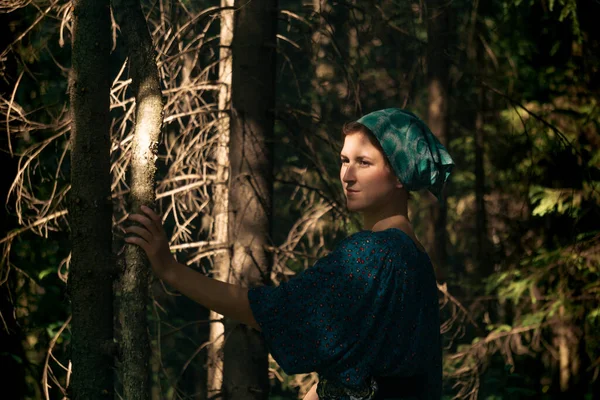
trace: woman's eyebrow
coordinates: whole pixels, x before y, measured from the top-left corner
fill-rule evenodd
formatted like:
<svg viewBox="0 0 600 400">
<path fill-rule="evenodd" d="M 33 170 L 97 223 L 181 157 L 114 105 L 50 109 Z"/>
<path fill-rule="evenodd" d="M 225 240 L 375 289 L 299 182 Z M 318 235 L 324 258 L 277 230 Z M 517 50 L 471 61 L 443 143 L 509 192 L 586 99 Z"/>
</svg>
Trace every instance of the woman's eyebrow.
<svg viewBox="0 0 600 400">
<path fill-rule="evenodd" d="M 361 155 L 363 156 L 357 156 L 356 159 L 365 159 L 365 158 L 369 159 L 372 158 L 366 155 Z M 340 154 L 340 157 L 343 158 L 349 158 L 346 155 L 342 154 Z"/>
</svg>

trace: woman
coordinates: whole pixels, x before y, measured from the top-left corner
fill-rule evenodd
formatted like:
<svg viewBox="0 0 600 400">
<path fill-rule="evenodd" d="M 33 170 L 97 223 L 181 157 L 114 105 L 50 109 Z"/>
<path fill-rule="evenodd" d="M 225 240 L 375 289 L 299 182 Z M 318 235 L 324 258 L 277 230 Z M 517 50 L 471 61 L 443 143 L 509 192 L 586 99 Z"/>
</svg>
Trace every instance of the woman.
<svg viewBox="0 0 600 400">
<path fill-rule="evenodd" d="M 453 166 L 452 160 L 444 148 L 421 120 L 412 113 L 399 109 L 384 109 L 369 114 L 345 126 L 340 175 L 349 210 L 362 213 L 365 229 L 346 238 L 328 255 L 318 260 L 312 267 L 277 287 L 262 286 L 249 289 L 211 279 L 175 261 L 169 250 L 168 240 L 162 227 L 160 217 L 147 207 L 141 209 L 146 215 L 134 214 L 129 217 L 143 226 L 131 226 L 125 231 L 139 235 L 127 237 L 127 242 L 141 246 L 148 256 L 155 273 L 182 293 L 206 307 L 261 331 L 270 352 L 285 372 L 291 374 L 317 371 L 320 382 L 310 390 L 305 399 L 367 400 L 416 399 L 439 399 L 441 395 L 441 346 L 436 282 L 430 259 L 416 237 L 408 217 L 407 206 L 409 191 L 427 189 L 439 198 Z"/>
</svg>

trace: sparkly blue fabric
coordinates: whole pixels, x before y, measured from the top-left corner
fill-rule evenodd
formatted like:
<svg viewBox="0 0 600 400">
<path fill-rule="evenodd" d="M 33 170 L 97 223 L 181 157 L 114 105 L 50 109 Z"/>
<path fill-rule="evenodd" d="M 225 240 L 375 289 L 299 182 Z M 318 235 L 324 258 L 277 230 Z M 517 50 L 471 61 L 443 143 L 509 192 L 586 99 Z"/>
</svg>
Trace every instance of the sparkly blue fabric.
<svg viewBox="0 0 600 400">
<path fill-rule="evenodd" d="M 433 268 L 428 255 L 418 249 L 410 237 L 399 229 L 391 228 L 380 232 L 360 231 L 342 240 L 331 253 L 320 259 L 310 268 L 276 287 L 270 286 L 252 287 L 247 294 L 254 317 L 260 326 L 265 342 L 273 357 L 287 374 L 306 373 L 315 371 L 324 379 L 337 382 L 350 388 L 364 388 L 373 377 L 393 376 L 398 377 L 422 376 L 423 383 L 419 389 L 417 398 L 438 400 L 441 396 L 442 383 L 440 326 L 437 289 Z"/>
</svg>

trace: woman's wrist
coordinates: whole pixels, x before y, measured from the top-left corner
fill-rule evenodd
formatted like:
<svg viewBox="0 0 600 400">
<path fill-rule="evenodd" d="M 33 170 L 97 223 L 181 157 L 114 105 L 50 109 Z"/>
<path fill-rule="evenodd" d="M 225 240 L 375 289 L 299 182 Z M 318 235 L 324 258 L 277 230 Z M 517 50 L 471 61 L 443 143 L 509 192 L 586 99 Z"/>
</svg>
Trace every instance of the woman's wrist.
<svg viewBox="0 0 600 400">
<path fill-rule="evenodd" d="M 202 273 L 184 265 L 178 262 L 173 259 L 158 269 L 157 274 L 160 279 L 179 292 L 194 301 L 213 311 L 235 320 L 246 324 L 260 331 L 260 327 L 254 318 L 250 306 L 248 298 L 248 289 L 241 286 L 219 281 L 208 277 Z"/>
<path fill-rule="evenodd" d="M 170 285 L 177 281 L 178 270 L 184 266 L 179 263 L 173 256 L 167 263 L 168 264 L 163 266 L 162 271 L 163 271 L 159 278 Z"/>
</svg>

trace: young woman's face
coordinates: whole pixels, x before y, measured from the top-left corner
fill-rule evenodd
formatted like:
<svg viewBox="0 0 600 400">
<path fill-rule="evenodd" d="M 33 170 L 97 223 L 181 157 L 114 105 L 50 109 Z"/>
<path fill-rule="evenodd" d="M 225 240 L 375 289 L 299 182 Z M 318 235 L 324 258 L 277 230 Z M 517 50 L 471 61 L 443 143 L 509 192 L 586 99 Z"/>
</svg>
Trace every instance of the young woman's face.
<svg viewBox="0 0 600 400">
<path fill-rule="evenodd" d="M 392 170 L 386 165 L 385 156 L 372 144 L 364 133 L 358 132 L 346 135 L 341 153 L 341 161 L 340 178 L 347 200 L 348 211 L 374 211 L 393 200 L 394 190 L 400 184 Z"/>
</svg>

